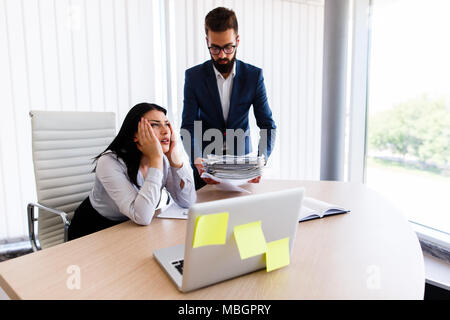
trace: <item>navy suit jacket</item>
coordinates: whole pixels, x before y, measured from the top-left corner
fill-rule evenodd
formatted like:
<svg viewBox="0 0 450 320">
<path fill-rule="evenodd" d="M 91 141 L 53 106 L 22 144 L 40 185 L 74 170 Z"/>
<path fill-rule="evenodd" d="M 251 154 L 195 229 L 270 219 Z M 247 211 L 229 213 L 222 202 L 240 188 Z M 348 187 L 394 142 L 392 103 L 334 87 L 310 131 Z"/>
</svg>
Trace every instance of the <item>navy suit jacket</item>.
<svg viewBox="0 0 450 320">
<path fill-rule="evenodd" d="M 252 151 L 249 130 L 249 108 L 253 105 L 256 122 L 260 129 L 266 129 L 260 135 L 258 155 L 265 155 L 267 161 L 273 149 L 275 138 L 276 127 L 268 101 L 261 69 L 236 59 L 236 72 L 232 89 L 228 119 L 224 120 L 216 77 L 211 60 L 185 71 L 184 100 L 181 128 L 189 132 L 191 139 L 191 150 L 187 150 L 185 142 L 186 151 L 191 157 L 191 163 L 198 156 L 202 156 L 205 148 L 211 141 L 200 141 L 205 131 L 211 128 L 219 129 L 222 133 L 222 139 L 225 139 L 226 129 L 241 129 L 248 134 L 245 139 L 245 150 L 237 151 L 237 144 L 235 140 L 234 154 L 248 153 Z M 201 121 L 201 136 L 194 134 L 194 121 Z"/>
</svg>

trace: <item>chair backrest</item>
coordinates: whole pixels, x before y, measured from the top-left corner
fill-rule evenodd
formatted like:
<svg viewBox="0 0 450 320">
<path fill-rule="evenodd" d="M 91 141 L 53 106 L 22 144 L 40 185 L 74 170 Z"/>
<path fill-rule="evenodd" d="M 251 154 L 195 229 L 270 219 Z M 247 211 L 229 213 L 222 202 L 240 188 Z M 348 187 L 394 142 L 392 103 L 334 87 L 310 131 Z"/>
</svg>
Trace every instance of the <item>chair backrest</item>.
<svg viewBox="0 0 450 320">
<path fill-rule="evenodd" d="M 44 206 L 66 212 L 71 219 L 74 211 L 78 206 L 88 195 L 92 188 L 95 176 L 93 158 L 99 154 L 109 145 L 116 135 L 115 124 L 115 114 L 111 112 L 79 112 L 57 111 L 30 111 L 32 127 L 32 151 L 38 202 Z M 61 217 L 39 209 L 38 224 L 38 239 L 42 249 L 64 242 L 64 227 Z"/>
</svg>

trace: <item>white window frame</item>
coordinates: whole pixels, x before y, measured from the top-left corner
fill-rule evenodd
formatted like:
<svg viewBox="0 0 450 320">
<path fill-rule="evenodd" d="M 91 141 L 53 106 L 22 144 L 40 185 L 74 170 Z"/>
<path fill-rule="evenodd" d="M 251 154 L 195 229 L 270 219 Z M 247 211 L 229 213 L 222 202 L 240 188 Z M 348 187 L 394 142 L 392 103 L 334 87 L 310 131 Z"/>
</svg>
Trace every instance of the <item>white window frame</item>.
<svg viewBox="0 0 450 320">
<path fill-rule="evenodd" d="M 365 183 L 366 137 L 367 121 L 368 87 L 369 57 L 370 47 L 370 0 L 355 0 L 351 2 L 353 24 L 351 27 L 352 34 L 350 82 L 349 113 L 349 127 L 347 169 L 347 180 L 353 182 Z"/>
</svg>

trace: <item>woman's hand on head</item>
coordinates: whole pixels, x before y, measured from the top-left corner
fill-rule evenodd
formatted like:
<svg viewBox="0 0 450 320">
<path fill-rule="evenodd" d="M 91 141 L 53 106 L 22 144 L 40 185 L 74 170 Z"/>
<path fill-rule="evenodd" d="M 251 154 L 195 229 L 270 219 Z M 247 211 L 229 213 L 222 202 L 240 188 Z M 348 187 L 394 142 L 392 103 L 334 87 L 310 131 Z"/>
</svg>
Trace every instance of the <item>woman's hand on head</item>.
<svg viewBox="0 0 450 320">
<path fill-rule="evenodd" d="M 175 134 L 171 124 L 169 122 L 170 134 L 170 144 L 169 149 L 165 154 L 167 157 L 171 166 L 174 167 L 178 168 L 182 167 L 183 163 L 177 147 L 176 134 Z"/>
<path fill-rule="evenodd" d="M 147 119 L 142 118 L 138 125 L 137 140 L 137 146 L 140 151 L 149 159 L 150 163 L 150 167 L 158 168 L 162 170 L 163 153 L 162 148 L 160 142 L 153 131 L 153 129 Z"/>
</svg>

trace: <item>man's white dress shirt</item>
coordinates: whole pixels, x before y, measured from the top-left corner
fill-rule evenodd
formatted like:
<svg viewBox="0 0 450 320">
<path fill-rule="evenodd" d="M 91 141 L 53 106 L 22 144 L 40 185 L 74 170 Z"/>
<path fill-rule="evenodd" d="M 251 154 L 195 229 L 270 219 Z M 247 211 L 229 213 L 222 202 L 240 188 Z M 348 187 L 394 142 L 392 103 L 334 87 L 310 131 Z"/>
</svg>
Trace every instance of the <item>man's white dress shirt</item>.
<svg viewBox="0 0 450 320">
<path fill-rule="evenodd" d="M 226 123 L 228 116 L 230 107 L 230 103 L 233 85 L 234 79 L 236 72 L 236 64 L 235 62 L 233 68 L 226 80 L 219 71 L 213 66 L 214 71 L 216 75 L 217 83 L 218 88 L 222 107 L 223 115 Z"/>
</svg>

